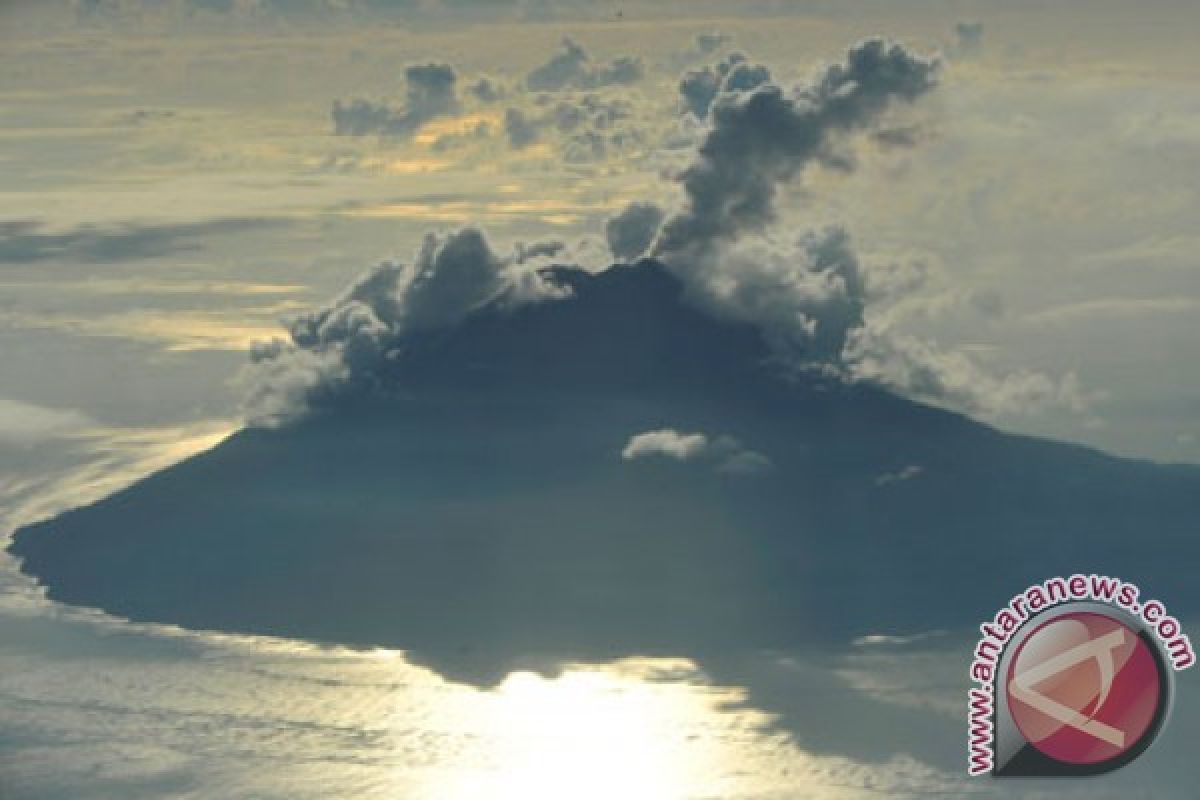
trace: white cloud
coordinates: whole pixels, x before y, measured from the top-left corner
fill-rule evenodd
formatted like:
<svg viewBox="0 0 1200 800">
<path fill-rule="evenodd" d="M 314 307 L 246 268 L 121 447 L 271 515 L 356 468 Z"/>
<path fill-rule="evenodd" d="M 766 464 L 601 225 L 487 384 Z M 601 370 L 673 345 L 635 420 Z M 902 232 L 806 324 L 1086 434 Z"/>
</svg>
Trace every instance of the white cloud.
<svg viewBox="0 0 1200 800">
<path fill-rule="evenodd" d="M 684 433 L 671 429 L 661 429 L 632 436 L 622 451 L 622 459 L 629 460 L 650 456 L 663 456 L 681 460 L 689 460 L 702 454 L 709 445 L 708 437 L 702 433 Z"/>
<path fill-rule="evenodd" d="M 737 438 L 724 435 L 714 437 L 702 432 L 685 433 L 671 428 L 666 428 L 637 434 L 631 437 L 622 451 L 622 458 L 627 461 L 649 457 L 663 457 L 681 461 L 703 461 L 710 464 L 718 472 L 734 475 L 749 475 L 763 472 L 771 468 L 772 462 L 766 455 L 743 446 Z"/>
</svg>

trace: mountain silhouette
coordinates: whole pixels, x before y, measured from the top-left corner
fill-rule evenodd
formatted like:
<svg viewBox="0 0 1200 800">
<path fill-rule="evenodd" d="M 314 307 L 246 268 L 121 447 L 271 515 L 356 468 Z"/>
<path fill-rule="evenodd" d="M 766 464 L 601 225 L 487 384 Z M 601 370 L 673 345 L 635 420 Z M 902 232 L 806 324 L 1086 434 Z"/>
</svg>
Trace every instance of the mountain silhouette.
<svg viewBox="0 0 1200 800">
<path fill-rule="evenodd" d="M 219 445 L 95 504 L 20 530 L 10 547 L 53 598 L 140 620 L 351 645 L 396 647 L 451 678 L 489 685 L 515 667 L 657 654 L 716 661 L 732 653 L 846 644 L 859 635 L 973 627 L 1030 583 L 1058 574 L 1098 572 L 1139 582 L 1181 614 L 1200 608 L 1200 590 L 1184 565 L 1196 562 L 1200 469 L 1110 457 L 1087 448 L 1003 433 L 961 415 L 909 401 L 881 389 L 786 367 L 753 325 L 718 318 L 687 301 L 681 285 L 662 265 L 647 260 L 594 274 L 562 267 L 547 271 L 572 297 L 510 309 L 486 305 L 452 328 L 412 334 L 387 369 L 386 390 L 343 399 L 281 429 L 245 429 Z M 667 428 L 755 455 L 745 468 L 702 454 L 622 456 L 632 436 Z"/>
</svg>

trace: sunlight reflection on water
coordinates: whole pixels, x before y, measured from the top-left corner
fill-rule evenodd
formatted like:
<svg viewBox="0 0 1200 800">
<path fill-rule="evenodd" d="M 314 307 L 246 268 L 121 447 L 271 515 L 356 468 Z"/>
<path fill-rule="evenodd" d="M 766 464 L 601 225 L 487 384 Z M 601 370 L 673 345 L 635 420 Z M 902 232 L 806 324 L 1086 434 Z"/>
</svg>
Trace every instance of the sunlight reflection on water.
<svg viewBox="0 0 1200 800">
<path fill-rule="evenodd" d="M 799 785 L 815 791 L 847 761 L 809 757 L 767 726 L 766 714 L 736 707 L 743 698 L 739 690 L 709 686 L 688 662 L 650 660 L 569 669 L 554 677 L 514 672 L 492 691 L 449 684 L 393 652 L 359 653 L 266 639 L 134 630 L 68 616 L 57 618 L 1 618 L 0 625 L 7 646 L 0 652 L 0 702 L 7 740 L 0 773 L 16 790 L 36 786 L 60 797 L 127 796 L 430 798 L 657 798 L 789 796 Z M 842 796 L 831 779 L 820 796 Z"/>
<path fill-rule="evenodd" d="M 810 755 L 771 725 L 769 715 L 746 707 L 743 690 L 711 685 L 695 665 L 685 660 L 631 659 L 603 666 L 577 665 L 553 677 L 518 671 L 490 691 L 449 683 L 394 651 L 361 652 L 269 638 L 190 632 L 164 626 L 130 624 L 104 614 L 49 603 L 6 554 L 0 552 L 0 797 L 9 798 L 151 798 L 481 798 L 556 798 L 847 797 L 883 791 L 891 797 L 947 784 L 943 776 L 909 759 L 866 767 L 844 757 Z M 94 459 L 47 480 L 10 482 L 0 498 L 2 531 L 110 493 L 129 481 L 220 440 L 228 429 L 120 433 L 91 450 Z"/>
</svg>

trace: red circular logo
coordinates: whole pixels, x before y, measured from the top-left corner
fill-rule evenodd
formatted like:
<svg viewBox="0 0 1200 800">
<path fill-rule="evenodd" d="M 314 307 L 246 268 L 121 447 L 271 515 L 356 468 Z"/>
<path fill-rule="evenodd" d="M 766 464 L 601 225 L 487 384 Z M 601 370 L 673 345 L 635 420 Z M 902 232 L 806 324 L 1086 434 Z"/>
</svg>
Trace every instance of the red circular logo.
<svg viewBox="0 0 1200 800">
<path fill-rule="evenodd" d="M 1011 718 L 1028 743 L 1052 759 L 1068 764 L 1091 765 L 1115 759 L 1137 747 L 1152 730 L 1165 694 L 1156 658 L 1145 641 L 1131 627 L 1102 613 L 1080 611 L 1060 615 L 1036 628 L 1022 643 L 1011 662 L 1005 685 Z"/>
</svg>

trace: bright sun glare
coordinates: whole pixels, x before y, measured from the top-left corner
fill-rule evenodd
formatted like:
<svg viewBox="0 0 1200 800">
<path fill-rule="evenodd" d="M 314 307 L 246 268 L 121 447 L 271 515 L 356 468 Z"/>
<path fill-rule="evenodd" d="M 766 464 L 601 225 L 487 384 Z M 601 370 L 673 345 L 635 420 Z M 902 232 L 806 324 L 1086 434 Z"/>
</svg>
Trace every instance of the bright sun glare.
<svg viewBox="0 0 1200 800">
<path fill-rule="evenodd" d="M 720 785 L 723 762 L 716 737 L 694 732 L 712 712 L 708 700 L 692 686 L 643 680 L 628 672 L 586 668 L 569 671 L 554 679 L 527 672 L 514 672 L 474 710 L 489 750 L 485 763 L 466 764 L 431 795 L 449 798 L 495 798 L 499 800 L 602 800 L 668 800 L 692 796 L 703 785 L 710 791 Z"/>
</svg>

